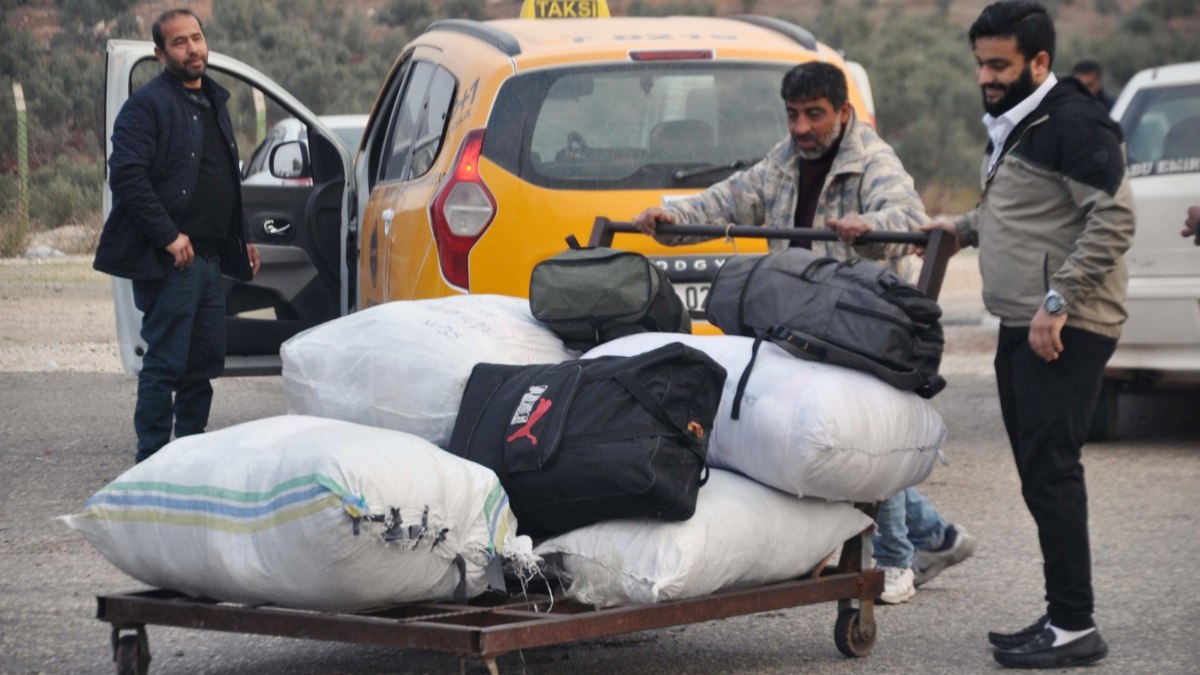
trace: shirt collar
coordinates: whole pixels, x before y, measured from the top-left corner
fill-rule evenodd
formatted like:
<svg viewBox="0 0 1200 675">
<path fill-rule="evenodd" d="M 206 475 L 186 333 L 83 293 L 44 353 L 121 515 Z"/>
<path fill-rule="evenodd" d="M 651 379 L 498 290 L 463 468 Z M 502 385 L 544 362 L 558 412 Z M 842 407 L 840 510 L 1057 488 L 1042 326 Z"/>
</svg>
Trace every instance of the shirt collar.
<svg viewBox="0 0 1200 675">
<path fill-rule="evenodd" d="M 989 131 L 998 127 L 1012 129 L 1037 108 L 1049 92 L 1057 83 L 1057 77 L 1051 72 L 1045 81 L 1035 91 L 1009 110 L 998 117 L 993 116 L 989 113 L 984 115 L 982 119 Z"/>
</svg>

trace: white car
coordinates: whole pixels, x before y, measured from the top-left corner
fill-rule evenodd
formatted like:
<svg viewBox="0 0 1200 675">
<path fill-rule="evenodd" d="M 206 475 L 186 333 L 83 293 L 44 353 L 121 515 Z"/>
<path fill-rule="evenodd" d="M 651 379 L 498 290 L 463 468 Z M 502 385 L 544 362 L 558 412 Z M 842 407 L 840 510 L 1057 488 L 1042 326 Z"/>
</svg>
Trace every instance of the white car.
<svg viewBox="0 0 1200 675">
<path fill-rule="evenodd" d="M 1129 270 L 1128 318 L 1115 354 L 1108 364 L 1105 386 L 1091 435 L 1097 441 L 1117 434 L 1117 399 L 1121 389 L 1153 385 L 1200 385 L 1200 247 L 1194 239 L 1180 237 L 1189 206 L 1200 204 L 1200 61 L 1144 70 L 1129 81 L 1111 112 L 1126 134 L 1128 170 L 1134 195 L 1137 226 L 1134 242 L 1126 258 Z"/>
<path fill-rule="evenodd" d="M 312 185 L 311 176 L 276 176 L 271 173 L 271 153 L 286 142 L 298 141 L 307 148 L 307 127 L 297 118 L 284 118 L 274 125 L 263 140 L 255 149 L 243 170 L 242 185 Z M 364 114 L 320 115 L 320 122 L 329 128 L 353 157 L 357 150 L 369 116 Z M 294 152 L 297 166 L 304 165 L 299 146 L 290 146 L 282 152 Z"/>
</svg>

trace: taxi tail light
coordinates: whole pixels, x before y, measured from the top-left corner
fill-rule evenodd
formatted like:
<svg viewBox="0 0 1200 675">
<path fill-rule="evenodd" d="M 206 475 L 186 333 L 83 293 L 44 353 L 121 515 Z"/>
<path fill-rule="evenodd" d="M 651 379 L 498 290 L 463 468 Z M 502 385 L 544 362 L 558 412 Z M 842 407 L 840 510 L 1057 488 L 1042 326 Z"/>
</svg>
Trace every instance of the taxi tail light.
<svg viewBox="0 0 1200 675">
<path fill-rule="evenodd" d="M 442 273 L 448 283 L 469 291 L 469 253 L 494 219 L 496 212 L 496 200 L 479 175 L 479 164 L 484 136 L 484 128 L 469 131 L 459 150 L 452 169 L 434 196 L 431 211 L 431 220 Z"/>
</svg>

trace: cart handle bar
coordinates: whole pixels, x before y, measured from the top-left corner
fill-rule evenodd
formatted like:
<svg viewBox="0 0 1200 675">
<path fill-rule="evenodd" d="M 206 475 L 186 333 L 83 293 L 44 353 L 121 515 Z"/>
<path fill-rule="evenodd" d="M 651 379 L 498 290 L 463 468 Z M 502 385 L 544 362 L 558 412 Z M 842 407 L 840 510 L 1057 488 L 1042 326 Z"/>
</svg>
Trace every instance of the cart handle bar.
<svg viewBox="0 0 1200 675">
<path fill-rule="evenodd" d="M 903 243 L 924 246 L 926 250 L 916 287 L 935 301 L 940 293 L 951 251 L 946 237 L 951 236 L 945 230 L 935 229 L 929 232 L 869 232 L 856 238 L 856 243 L 866 244 L 877 243 Z M 767 239 L 786 239 L 792 241 L 834 241 L 839 238 L 834 230 L 803 228 L 792 228 L 786 229 L 755 226 L 729 226 L 685 224 L 659 224 L 656 231 L 661 234 L 702 236 L 712 238 L 733 237 Z M 640 233 L 631 222 L 610 220 L 600 215 L 595 220 L 589 242 L 590 247 L 611 247 L 615 233 Z"/>
</svg>

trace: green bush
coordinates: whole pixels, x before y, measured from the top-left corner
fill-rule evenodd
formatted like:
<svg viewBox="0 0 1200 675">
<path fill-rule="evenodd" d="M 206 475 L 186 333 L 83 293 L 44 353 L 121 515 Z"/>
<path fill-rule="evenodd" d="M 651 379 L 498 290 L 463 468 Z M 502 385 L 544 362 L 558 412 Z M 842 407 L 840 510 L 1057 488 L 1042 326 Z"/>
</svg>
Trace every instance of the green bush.
<svg viewBox="0 0 1200 675">
<path fill-rule="evenodd" d="M 30 188 L 30 222 L 35 230 L 49 229 L 77 222 L 86 214 L 98 210 L 101 204 L 104 181 L 103 166 L 99 163 L 63 158 L 32 173 Z"/>
</svg>

